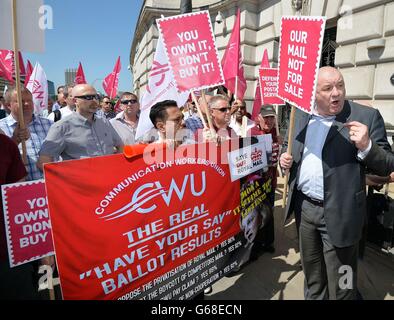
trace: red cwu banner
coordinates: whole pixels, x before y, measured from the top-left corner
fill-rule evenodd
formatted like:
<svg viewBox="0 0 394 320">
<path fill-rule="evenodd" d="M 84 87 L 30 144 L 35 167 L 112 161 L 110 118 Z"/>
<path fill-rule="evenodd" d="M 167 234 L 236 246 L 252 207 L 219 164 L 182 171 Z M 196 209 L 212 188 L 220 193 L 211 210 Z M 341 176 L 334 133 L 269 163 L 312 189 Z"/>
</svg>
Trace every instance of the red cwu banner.
<svg viewBox="0 0 394 320">
<path fill-rule="evenodd" d="M 108 156 L 44 165 L 45 177 L 57 262 L 64 299 L 122 299 L 127 296 L 136 296 L 148 288 L 147 283 L 183 264 L 188 263 L 195 257 L 218 245 L 240 231 L 239 217 L 232 211 L 240 205 L 240 190 L 239 183 L 231 183 L 228 165 L 221 165 L 202 156 L 177 157 L 175 161 L 168 158 L 156 163 L 146 164 L 142 155 L 128 161 L 123 155 Z M 202 145 L 192 145 L 185 148 L 195 155 Z"/>
</svg>

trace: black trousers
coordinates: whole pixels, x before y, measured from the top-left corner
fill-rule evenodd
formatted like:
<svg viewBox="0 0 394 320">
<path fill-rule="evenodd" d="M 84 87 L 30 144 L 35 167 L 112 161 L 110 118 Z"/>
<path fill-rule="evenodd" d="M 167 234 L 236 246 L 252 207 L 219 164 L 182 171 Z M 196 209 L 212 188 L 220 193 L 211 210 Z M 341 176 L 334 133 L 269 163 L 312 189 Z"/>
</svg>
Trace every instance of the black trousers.
<svg viewBox="0 0 394 320">
<path fill-rule="evenodd" d="M 299 237 L 301 261 L 305 277 L 305 282 L 304 295 L 306 300 L 320 300 L 324 299 L 341 300 L 352 300 L 357 298 L 357 268 L 358 244 L 349 247 L 341 248 L 335 247 L 332 243 L 327 231 L 324 215 L 324 208 L 308 200 L 297 190 L 295 206 L 295 211 L 297 222 L 299 229 Z"/>
<path fill-rule="evenodd" d="M 40 297 L 38 293 L 38 285 L 35 278 L 34 273 L 34 269 L 31 263 L 29 263 L 12 268 L 9 267 L 8 261 L 0 262 L 0 300 L 40 300 Z"/>
</svg>

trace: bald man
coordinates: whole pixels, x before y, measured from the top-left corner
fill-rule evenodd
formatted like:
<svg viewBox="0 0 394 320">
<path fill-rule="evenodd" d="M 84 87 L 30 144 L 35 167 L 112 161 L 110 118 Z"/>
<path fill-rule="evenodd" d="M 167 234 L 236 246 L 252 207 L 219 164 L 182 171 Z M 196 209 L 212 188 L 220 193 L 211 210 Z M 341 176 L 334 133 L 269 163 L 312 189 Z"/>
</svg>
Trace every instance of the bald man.
<svg viewBox="0 0 394 320">
<path fill-rule="evenodd" d="M 93 87 L 87 84 L 82 84 L 74 87 L 72 91 L 73 100 L 77 111 L 55 123 L 50 129 L 47 137 L 43 143 L 37 165 L 42 171 L 43 163 L 54 161 L 59 155 L 64 160 L 68 160 L 107 155 L 123 151 L 123 142 L 108 120 L 94 116 L 99 106 L 97 92 Z"/>
<path fill-rule="evenodd" d="M 301 260 L 305 277 L 305 299 L 355 299 L 357 295 L 357 269 L 358 243 L 361 237 L 366 214 L 365 173 L 366 169 L 384 177 L 394 170 L 394 160 L 386 135 L 384 122 L 378 110 L 360 105 L 345 99 L 346 91 L 343 76 L 337 69 L 330 67 L 322 67 L 319 72 L 316 93 L 316 103 L 312 116 L 297 109 L 292 155 L 285 152 L 281 155 L 280 162 L 282 168 L 290 171 L 288 200 L 286 210 L 286 221 L 294 211 L 299 234 Z"/>
</svg>

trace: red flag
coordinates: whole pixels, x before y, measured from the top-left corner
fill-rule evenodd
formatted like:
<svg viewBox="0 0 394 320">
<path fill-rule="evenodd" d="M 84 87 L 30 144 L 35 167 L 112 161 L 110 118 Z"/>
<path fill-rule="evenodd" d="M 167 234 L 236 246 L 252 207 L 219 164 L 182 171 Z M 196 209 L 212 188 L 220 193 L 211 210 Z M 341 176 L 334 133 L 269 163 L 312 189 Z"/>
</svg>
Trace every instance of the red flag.
<svg viewBox="0 0 394 320">
<path fill-rule="evenodd" d="M 117 93 L 118 87 L 118 83 L 119 75 L 121 67 L 120 56 L 119 56 L 116 63 L 114 68 L 111 74 L 107 75 L 104 80 L 102 85 L 106 93 L 110 98 L 111 99 L 115 98 Z"/>
<path fill-rule="evenodd" d="M 11 50 L 0 50 L 0 77 L 2 77 L 6 79 L 12 83 L 14 83 L 14 76 L 16 79 L 15 73 L 15 69 L 14 52 Z M 18 53 L 20 76 L 24 76 L 26 75 L 26 71 L 24 63 L 21 52 L 19 51 Z"/>
<path fill-rule="evenodd" d="M 25 87 L 26 87 L 29 81 L 31 75 L 33 71 L 33 67 L 30 61 L 28 59 L 27 61 L 26 71 L 25 84 L 24 82 Z"/>
<path fill-rule="evenodd" d="M 19 60 L 20 76 L 24 76 L 26 75 L 26 71 L 24 63 L 21 52 L 20 51 L 18 52 Z M 15 67 L 14 69 L 14 74 L 15 72 Z"/>
<path fill-rule="evenodd" d="M 244 69 L 242 63 L 242 58 L 240 42 L 240 11 L 238 8 L 236 20 L 233 28 L 231 36 L 222 60 L 222 65 L 225 82 L 227 89 L 234 93 L 237 87 L 236 98 L 242 100 L 244 96 L 246 89 L 247 85 L 244 76 Z"/>
<path fill-rule="evenodd" d="M 253 104 L 252 115 L 252 120 L 256 120 L 259 114 L 262 103 L 260 87 L 260 82 L 261 81 L 257 80 L 257 84 L 255 94 L 255 99 Z M 265 49 L 264 52 L 262 62 L 260 67 L 263 68 L 269 68 L 270 66 L 267 49 Z"/>
<path fill-rule="evenodd" d="M 83 69 L 81 63 L 79 63 L 79 64 L 75 79 L 75 84 L 85 84 L 87 83 L 85 77 Z"/>
<path fill-rule="evenodd" d="M 268 52 L 266 48 L 264 51 L 262 62 L 261 64 L 261 68 L 270 68 L 269 58 L 268 57 Z"/>
<path fill-rule="evenodd" d="M 120 99 L 118 99 L 114 107 L 115 114 L 116 112 L 117 114 L 121 112 L 122 110 L 120 108 L 120 101 L 121 103 Z"/>
<path fill-rule="evenodd" d="M 9 81 L 11 84 L 14 83 L 13 76 L 13 64 L 14 66 L 13 60 L 14 54 L 13 56 L 13 51 L 9 50 L 0 50 L 0 77 L 2 77 Z"/>
</svg>

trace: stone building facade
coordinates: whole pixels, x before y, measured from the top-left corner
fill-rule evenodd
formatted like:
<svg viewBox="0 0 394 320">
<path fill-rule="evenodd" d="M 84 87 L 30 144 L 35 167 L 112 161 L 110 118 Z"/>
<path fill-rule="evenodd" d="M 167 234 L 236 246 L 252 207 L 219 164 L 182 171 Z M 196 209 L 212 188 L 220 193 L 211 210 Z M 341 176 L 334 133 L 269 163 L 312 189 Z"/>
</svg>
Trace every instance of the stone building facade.
<svg viewBox="0 0 394 320">
<path fill-rule="evenodd" d="M 299 1 L 289 0 L 193 0 L 193 11 L 209 10 L 219 52 L 221 58 L 229 40 L 234 22 L 237 8 L 241 10 L 241 41 L 245 74 L 248 86 L 245 97 L 249 109 L 251 108 L 257 82 L 258 71 L 265 49 L 267 49 L 271 66 L 277 66 L 280 30 L 280 20 L 283 15 L 293 15 L 299 13 L 306 15 L 327 17 L 326 29 L 321 64 L 336 66 L 340 68 L 345 78 L 348 98 L 361 101 L 380 110 L 386 123 L 389 135 L 394 126 L 394 0 L 303 0 Z M 153 58 L 158 36 L 158 32 L 155 19 L 166 16 L 179 14 L 180 0 L 145 0 L 141 9 L 131 48 L 130 59 L 135 91 L 141 96 L 144 92 Z"/>
</svg>

